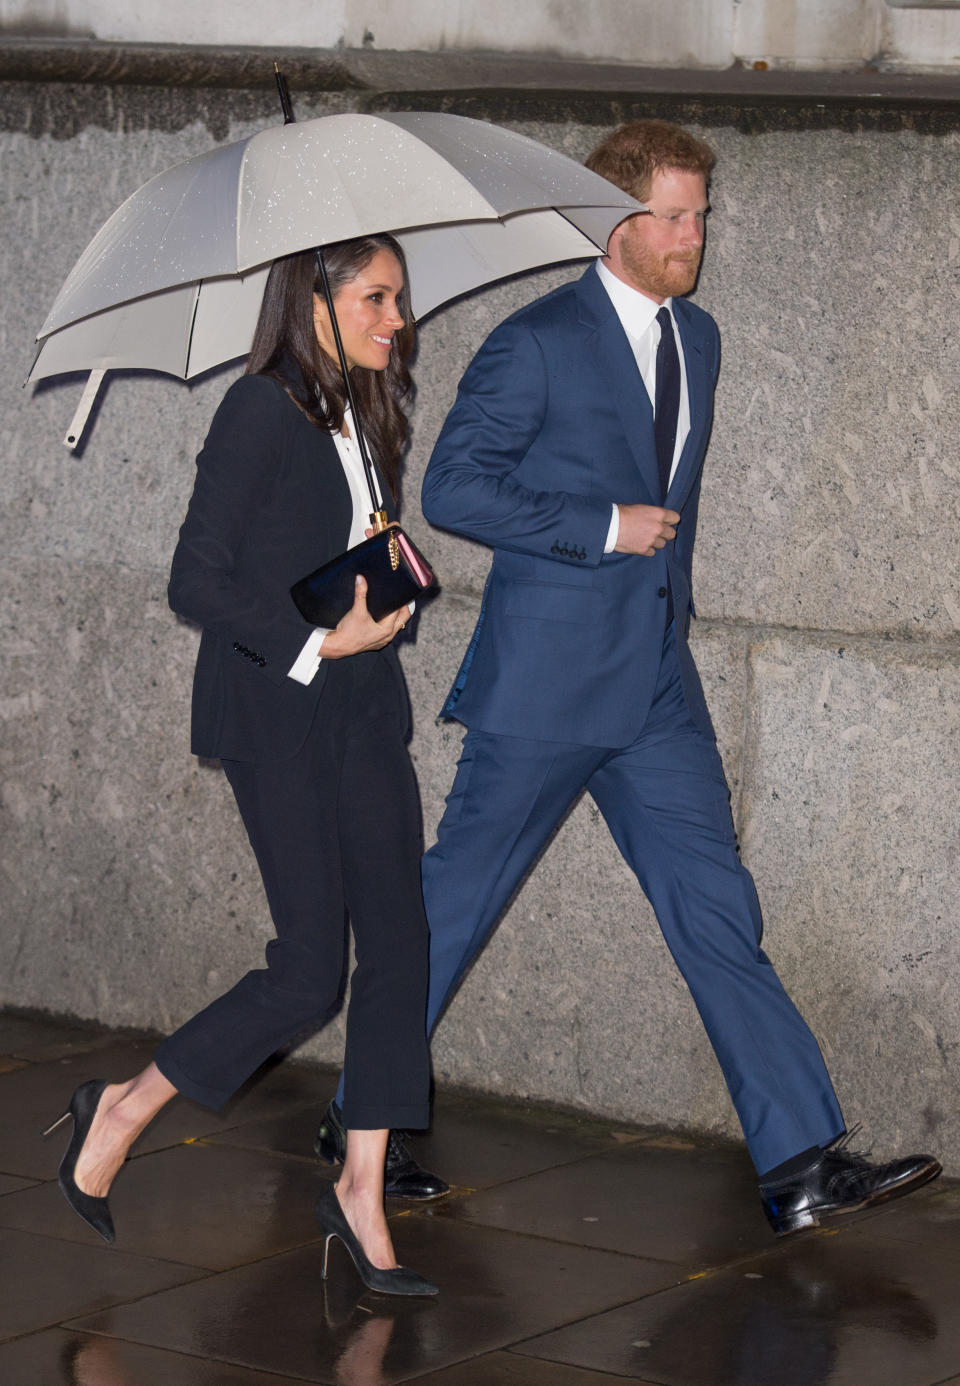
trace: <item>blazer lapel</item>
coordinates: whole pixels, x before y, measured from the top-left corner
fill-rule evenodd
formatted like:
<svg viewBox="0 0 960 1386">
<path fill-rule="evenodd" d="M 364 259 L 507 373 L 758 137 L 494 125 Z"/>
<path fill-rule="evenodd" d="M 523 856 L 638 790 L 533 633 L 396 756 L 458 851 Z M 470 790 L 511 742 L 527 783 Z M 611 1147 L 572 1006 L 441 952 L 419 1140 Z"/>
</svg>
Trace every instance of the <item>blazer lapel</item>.
<svg viewBox="0 0 960 1386">
<path fill-rule="evenodd" d="M 628 339 L 610 299 L 592 266 L 579 282 L 581 305 L 581 321 L 595 332 L 593 347 L 598 368 L 615 403 L 632 457 L 641 475 L 652 504 L 659 504 L 659 484 L 653 423 L 653 410 Z"/>
<path fill-rule="evenodd" d="M 690 429 L 670 485 L 667 497 L 667 508 L 680 510 L 691 488 L 703 456 L 702 435 L 708 419 L 710 394 L 706 364 L 700 339 L 693 331 L 683 308 L 683 300 L 674 303 L 675 320 L 678 324 L 683 352 L 690 413 Z"/>
</svg>

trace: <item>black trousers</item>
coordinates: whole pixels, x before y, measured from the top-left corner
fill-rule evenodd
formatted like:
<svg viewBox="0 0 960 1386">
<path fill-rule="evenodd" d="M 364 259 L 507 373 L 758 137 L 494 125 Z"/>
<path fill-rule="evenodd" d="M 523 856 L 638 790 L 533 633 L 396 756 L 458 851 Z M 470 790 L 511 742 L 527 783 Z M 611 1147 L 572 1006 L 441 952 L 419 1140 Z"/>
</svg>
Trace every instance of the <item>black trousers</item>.
<svg viewBox="0 0 960 1386">
<path fill-rule="evenodd" d="M 247 973 L 236 985 L 165 1040 L 155 1056 L 160 1071 L 182 1094 L 207 1106 L 219 1108 L 262 1062 L 309 1026 L 321 1023 L 335 1003 L 343 970 L 348 915 L 356 953 L 348 1013 L 345 1061 L 349 1095 L 343 1113 L 347 1128 L 424 1127 L 428 1122 L 429 1069 L 425 1027 L 428 935 L 420 889 L 421 817 L 415 777 L 406 746 L 408 707 L 400 673 L 384 652 L 371 652 L 332 662 L 307 743 L 293 759 L 262 764 L 223 761 L 261 872 L 277 935 L 266 947 L 266 968 Z"/>
</svg>

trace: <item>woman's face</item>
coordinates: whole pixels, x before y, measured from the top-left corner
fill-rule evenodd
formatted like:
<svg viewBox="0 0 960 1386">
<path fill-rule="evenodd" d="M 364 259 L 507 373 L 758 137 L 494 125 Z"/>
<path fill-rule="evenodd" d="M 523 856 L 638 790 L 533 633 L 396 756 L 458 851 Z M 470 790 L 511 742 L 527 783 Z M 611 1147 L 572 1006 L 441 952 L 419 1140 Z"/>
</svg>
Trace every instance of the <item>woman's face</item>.
<svg viewBox="0 0 960 1386">
<path fill-rule="evenodd" d="M 388 365 L 394 334 L 403 328 L 405 320 L 399 306 L 404 289 L 403 272 L 396 256 L 386 247 L 379 249 L 357 276 L 341 287 L 333 299 L 348 369 L 358 366 L 377 371 L 383 371 Z M 314 319 L 318 342 L 327 355 L 336 361 L 337 353 L 326 304 L 321 294 L 314 294 Z"/>
</svg>

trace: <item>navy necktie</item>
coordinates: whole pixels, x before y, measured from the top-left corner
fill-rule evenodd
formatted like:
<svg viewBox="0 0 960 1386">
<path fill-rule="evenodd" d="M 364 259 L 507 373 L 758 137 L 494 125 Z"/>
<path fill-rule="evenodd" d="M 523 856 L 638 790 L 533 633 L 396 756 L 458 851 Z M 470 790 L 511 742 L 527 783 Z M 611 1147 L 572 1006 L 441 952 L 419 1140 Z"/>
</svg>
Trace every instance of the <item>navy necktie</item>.
<svg viewBox="0 0 960 1386">
<path fill-rule="evenodd" d="M 670 312 L 666 307 L 660 307 L 656 319 L 660 327 L 660 338 L 656 358 L 655 405 L 655 438 L 661 497 L 661 504 L 665 503 L 672 467 L 677 431 L 680 396 L 680 365 Z"/>
</svg>

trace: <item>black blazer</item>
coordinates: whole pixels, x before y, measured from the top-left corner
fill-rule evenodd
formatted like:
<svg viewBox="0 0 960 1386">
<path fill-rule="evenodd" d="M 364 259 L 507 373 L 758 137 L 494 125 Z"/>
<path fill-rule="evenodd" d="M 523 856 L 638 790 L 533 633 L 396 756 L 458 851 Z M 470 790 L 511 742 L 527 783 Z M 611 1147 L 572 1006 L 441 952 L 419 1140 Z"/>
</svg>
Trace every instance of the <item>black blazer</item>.
<svg viewBox="0 0 960 1386">
<path fill-rule="evenodd" d="M 347 548 L 352 516 L 350 491 L 333 438 L 310 422 L 277 381 L 264 375 L 241 376 L 228 390 L 215 415 L 198 460 L 195 486 L 173 559 L 168 595 L 173 610 L 203 627 L 193 688 L 191 747 L 195 755 L 251 761 L 288 758 L 296 754 L 304 742 L 322 695 L 329 666 L 323 662 L 309 687 L 290 678 L 288 672 L 312 629 L 295 608 L 288 591 L 294 582 Z M 401 676 L 393 649 L 385 651 Z"/>
</svg>

